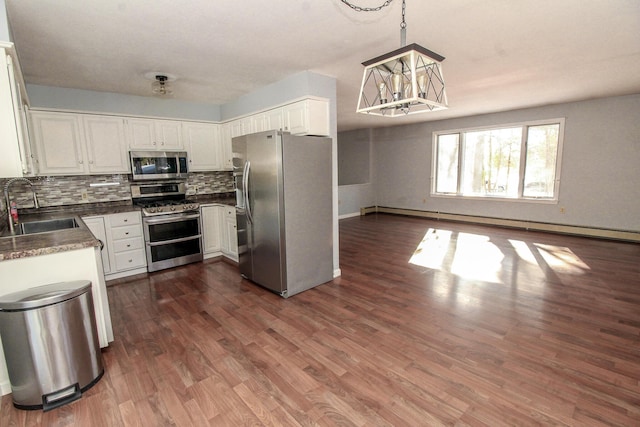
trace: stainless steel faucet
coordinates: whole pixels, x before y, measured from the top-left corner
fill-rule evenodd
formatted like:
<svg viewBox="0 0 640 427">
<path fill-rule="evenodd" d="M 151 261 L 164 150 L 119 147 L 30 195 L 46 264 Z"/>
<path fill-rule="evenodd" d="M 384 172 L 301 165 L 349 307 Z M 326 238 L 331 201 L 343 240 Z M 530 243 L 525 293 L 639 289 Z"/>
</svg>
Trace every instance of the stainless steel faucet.
<svg viewBox="0 0 640 427">
<path fill-rule="evenodd" d="M 13 221 L 11 214 L 11 210 L 9 196 L 9 189 L 11 185 L 15 182 L 20 182 L 20 181 L 28 183 L 33 194 L 34 208 L 39 208 L 39 205 L 35 190 L 33 190 L 33 183 L 29 180 L 25 178 L 20 177 L 18 178 L 13 178 L 7 181 L 4 187 L 4 195 L 5 203 L 7 211 L 9 228 L 12 235 L 15 231 Z"/>
</svg>

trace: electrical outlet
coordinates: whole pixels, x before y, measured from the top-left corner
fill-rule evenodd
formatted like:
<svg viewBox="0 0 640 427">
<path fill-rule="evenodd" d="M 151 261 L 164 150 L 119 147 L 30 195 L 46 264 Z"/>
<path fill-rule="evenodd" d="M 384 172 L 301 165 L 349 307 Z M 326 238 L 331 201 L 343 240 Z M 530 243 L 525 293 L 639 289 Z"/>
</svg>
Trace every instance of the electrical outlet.
<svg viewBox="0 0 640 427">
<path fill-rule="evenodd" d="M 88 200 L 88 194 L 86 189 L 85 189 L 81 191 L 81 200 L 86 201 Z"/>
</svg>

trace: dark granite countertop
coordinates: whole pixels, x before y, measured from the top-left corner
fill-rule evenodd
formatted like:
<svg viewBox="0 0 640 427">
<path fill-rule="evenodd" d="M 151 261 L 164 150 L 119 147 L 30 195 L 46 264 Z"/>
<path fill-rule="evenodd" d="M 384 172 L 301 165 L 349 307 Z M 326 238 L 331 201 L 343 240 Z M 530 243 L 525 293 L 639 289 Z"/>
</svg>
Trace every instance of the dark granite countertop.
<svg viewBox="0 0 640 427">
<path fill-rule="evenodd" d="M 0 261 L 30 257 L 99 246 L 100 242 L 96 239 L 79 217 L 75 216 L 80 227 L 35 234 L 0 237 Z M 52 219 L 58 217 L 68 217 L 73 215 L 59 213 L 49 215 L 43 214 L 39 215 L 39 219 Z M 37 220 L 34 218 L 29 218 L 29 220 Z"/>
<path fill-rule="evenodd" d="M 105 215 L 140 210 L 137 206 L 132 205 L 130 201 L 120 201 L 78 205 L 53 206 L 37 209 L 20 209 L 19 214 L 20 222 L 26 222 L 68 217 L 77 217 L 81 226 L 77 228 L 28 235 L 6 236 L 6 229 L 0 240 L 0 261 L 43 255 L 91 247 L 99 246 L 100 243 L 81 220 L 81 217 Z M 218 204 L 234 206 L 236 201 L 232 193 L 221 193 L 219 194 L 202 194 L 188 197 L 189 199 L 202 204 Z"/>
</svg>

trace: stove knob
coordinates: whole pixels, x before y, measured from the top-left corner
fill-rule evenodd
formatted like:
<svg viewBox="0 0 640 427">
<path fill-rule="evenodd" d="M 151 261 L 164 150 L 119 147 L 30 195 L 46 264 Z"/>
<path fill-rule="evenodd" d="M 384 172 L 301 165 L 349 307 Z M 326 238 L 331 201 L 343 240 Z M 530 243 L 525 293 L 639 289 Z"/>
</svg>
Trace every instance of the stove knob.
<svg viewBox="0 0 640 427">
<path fill-rule="evenodd" d="M 154 213 L 156 211 L 155 208 L 148 208 L 148 210 L 150 213 Z"/>
<path fill-rule="evenodd" d="M 176 209 L 176 207 L 175 206 L 171 206 L 170 209 L 171 211 L 175 211 Z"/>
</svg>

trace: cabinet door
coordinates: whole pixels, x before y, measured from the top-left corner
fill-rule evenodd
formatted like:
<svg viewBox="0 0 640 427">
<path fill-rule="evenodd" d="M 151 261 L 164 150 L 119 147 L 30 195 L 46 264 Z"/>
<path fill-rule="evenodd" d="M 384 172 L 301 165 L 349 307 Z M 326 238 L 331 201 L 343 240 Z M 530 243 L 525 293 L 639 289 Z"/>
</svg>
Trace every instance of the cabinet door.
<svg viewBox="0 0 640 427">
<path fill-rule="evenodd" d="M 221 164 L 224 170 L 231 170 L 233 166 L 232 140 L 231 131 L 231 123 L 226 123 L 221 125 L 220 132 L 220 147 L 219 145 Z"/>
<path fill-rule="evenodd" d="M 221 249 L 221 238 L 220 215 L 220 211 L 222 208 L 218 206 L 203 206 L 201 209 L 201 215 L 203 231 L 203 251 L 205 254 L 215 252 L 219 252 Z"/>
<path fill-rule="evenodd" d="M 328 102 L 323 100 L 308 99 L 302 101 L 296 102 L 283 107 L 284 130 L 296 135 L 308 135 L 329 136 L 329 106 Z"/>
<path fill-rule="evenodd" d="M 130 149 L 141 149 L 152 150 L 156 149 L 154 121 L 146 119 L 136 119 L 130 118 L 126 120 L 126 125 L 128 145 Z"/>
<path fill-rule="evenodd" d="M 130 172 L 125 134 L 124 119 L 118 117 L 91 115 L 84 115 L 82 119 L 84 127 L 89 172 L 97 174 L 104 173 L 126 173 Z"/>
<path fill-rule="evenodd" d="M 104 217 L 87 217 L 82 219 L 97 240 L 98 239 L 102 244 L 101 247 L 101 255 L 103 267 L 103 271 L 106 275 L 111 271 L 110 266 L 110 262 L 107 244 L 107 240 L 104 221 Z"/>
<path fill-rule="evenodd" d="M 273 130 L 278 130 L 282 129 L 282 125 L 283 121 L 282 116 L 282 108 L 276 108 L 271 110 L 251 116 L 252 120 L 253 130 L 255 132 L 259 132 Z"/>
<path fill-rule="evenodd" d="M 230 123 L 231 134 L 231 138 L 244 135 L 246 134 L 244 129 L 245 125 L 244 121 L 241 119 L 237 119 Z"/>
<path fill-rule="evenodd" d="M 84 142 L 80 125 L 80 118 L 78 114 L 45 112 L 32 112 L 31 117 L 40 174 L 83 174 L 88 170 L 85 163 L 83 150 Z"/>
<path fill-rule="evenodd" d="M 14 62 L 11 55 L 7 55 L 5 50 L 0 47 L 0 112 L 0 153 L 0 177 L 30 176 L 36 174 L 33 162 L 26 117 L 25 106 L 26 91 L 21 84 L 21 72 L 19 68 Z M 7 69 L 7 73 L 2 73 L 3 69 Z"/>
<path fill-rule="evenodd" d="M 181 149 L 184 147 L 182 138 L 181 125 L 181 121 L 163 120 L 155 120 L 155 126 L 156 148 L 161 150 L 168 149 Z"/>
<path fill-rule="evenodd" d="M 231 207 L 225 207 L 221 209 L 222 235 L 221 249 L 224 254 L 237 261 L 238 257 L 237 231 L 235 211 L 235 208 Z"/>
<path fill-rule="evenodd" d="M 237 237 L 237 228 L 236 221 L 235 217 L 231 218 L 227 217 L 226 220 L 226 225 L 228 236 L 228 251 L 230 255 L 237 259 L 238 252 Z"/>
<path fill-rule="evenodd" d="M 220 159 L 221 154 L 219 132 L 219 125 L 206 123 L 193 123 L 185 122 L 183 125 L 185 145 L 188 151 L 189 163 L 189 171 L 203 171 L 220 170 L 222 166 Z"/>
</svg>

